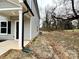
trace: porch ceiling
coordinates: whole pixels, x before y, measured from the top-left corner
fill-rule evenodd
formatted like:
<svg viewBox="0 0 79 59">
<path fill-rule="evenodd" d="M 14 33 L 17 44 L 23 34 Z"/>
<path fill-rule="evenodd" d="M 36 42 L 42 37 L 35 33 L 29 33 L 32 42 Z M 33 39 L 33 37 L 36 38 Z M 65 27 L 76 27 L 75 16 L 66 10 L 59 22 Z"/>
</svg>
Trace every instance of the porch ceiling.
<svg viewBox="0 0 79 59">
<path fill-rule="evenodd" d="M 0 9 L 5 8 L 15 8 L 20 7 L 20 6 L 13 4 L 7 1 L 3 1 L 5 0 L 1 1 L 0 2 Z"/>
<path fill-rule="evenodd" d="M 13 16 L 18 16 L 19 15 L 18 11 L 20 8 L 21 10 L 20 5 L 18 0 L 0 0 L 0 15 Z M 23 12 L 24 11 L 27 9 L 23 8 Z"/>
<path fill-rule="evenodd" d="M 13 11 L 10 11 L 6 10 L 8 11 L 3 11 L 1 12 L 0 10 L 0 15 L 11 16 L 18 16 L 19 14 L 17 10 Z"/>
<path fill-rule="evenodd" d="M 18 14 L 18 10 L 21 9 L 20 5 L 19 0 L 0 0 L 0 15 L 15 16 L 16 16 L 20 15 Z M 23 12 L 27 11 L 28 9 L 29 8 L 24 5 L 26 4 L 22 4 L 23 10 Z M 30 17 L 31 15 L 30 10 L 28 14 Z"/>
<path fill-rule="evenodd" d="M 19 0 L 7 0 L 7 1 L 12 3 L 16 5 L 19 5 Z"/>
</svg>

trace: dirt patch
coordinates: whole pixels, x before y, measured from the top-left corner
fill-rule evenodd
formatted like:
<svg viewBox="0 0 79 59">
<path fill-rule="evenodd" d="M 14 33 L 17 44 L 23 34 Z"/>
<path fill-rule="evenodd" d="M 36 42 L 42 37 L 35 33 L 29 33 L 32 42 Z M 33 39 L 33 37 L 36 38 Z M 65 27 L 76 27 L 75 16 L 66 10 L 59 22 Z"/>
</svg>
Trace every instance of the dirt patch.
<svg viewBox="0 0 79 59">
<path fill-rule="evenodd" d="M 66 31 L 60 32 L 54 31 L 56 32 L 50 33 L 52 34 L 52 38 L 54 38 L 54 42 L 55 41 L 64 47 L 64 48 L 68 53 L 71 59 L 78 59 L 79 57 L 79 32 L 75 32 L 71 31 L 72 32 Z"/>
<path fill-rule="evenodd" d="M 0 59 L 78 59 L 79 53 L 79 43 L 78 45 L 79 41 L 78 32 L 65 32 L 67 31 L 60 32 L 56 31 L 54 32 L 43 32 L 43 34 L 39 35 L 38 38 L 37 38 L 28 44 L 28 45 L 25 47 L 30 49 L 33 50 L 29 53 L 24 52 L 20 50 L 11 50 L 6 54 L 0 57 Z"/>
</svg>

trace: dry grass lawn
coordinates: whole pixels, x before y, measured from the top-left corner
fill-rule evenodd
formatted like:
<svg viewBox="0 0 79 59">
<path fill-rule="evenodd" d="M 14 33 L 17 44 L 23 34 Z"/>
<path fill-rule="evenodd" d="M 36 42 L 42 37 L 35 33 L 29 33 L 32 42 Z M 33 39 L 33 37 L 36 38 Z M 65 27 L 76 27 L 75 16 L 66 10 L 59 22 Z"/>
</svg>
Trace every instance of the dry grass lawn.
<svg viewBox="0 0 79 59">
<path fill-rule="evenodd" d="M 11 50 L 7 52 L 7 54 L 2 55 L 0 58 L 1 59 L 79 59 L 79 32 L 77 31 L 72 32 L 74 31 L 54 31 L 52 32 L 43 32 L 43 34 L 41 35 L 39 35 L 39 37 L 35 39 L 26 46 L 26 48 L 30 48 L 32 51 L 30 53 L 26 53 L 20 50 Z"/>
</svg>

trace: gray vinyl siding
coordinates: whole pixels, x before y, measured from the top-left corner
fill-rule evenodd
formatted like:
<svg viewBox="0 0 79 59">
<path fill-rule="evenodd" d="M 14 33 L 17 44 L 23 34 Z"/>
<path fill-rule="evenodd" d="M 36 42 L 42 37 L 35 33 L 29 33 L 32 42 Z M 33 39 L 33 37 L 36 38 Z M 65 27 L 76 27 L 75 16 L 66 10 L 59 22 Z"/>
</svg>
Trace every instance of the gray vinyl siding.
<svg viewBox="0 0 79 59">
<path fill-rule="evenodd" d="M 38 15 L 38 14 L 35 7 L 33 0 L 32 1 L 32 10 L 34 14 L 33 18 L 32 16 L 30 21 L 31 29 L 31 34 L 32 38 L 36 37 L 39 33 L 39 20 L 40 22 Z"/>
</svg>

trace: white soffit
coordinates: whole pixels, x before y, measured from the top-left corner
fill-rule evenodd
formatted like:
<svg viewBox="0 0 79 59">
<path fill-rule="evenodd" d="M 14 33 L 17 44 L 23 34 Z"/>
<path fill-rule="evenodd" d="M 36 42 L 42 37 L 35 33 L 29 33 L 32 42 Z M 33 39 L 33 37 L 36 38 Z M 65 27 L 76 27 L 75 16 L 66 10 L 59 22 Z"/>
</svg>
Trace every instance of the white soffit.
<svg viewBox="0 0 79 59">
<path fill-rule="evenodd" d="M 18 6 L 20 6 L 19 1 L 20 0 L 6 0 L 9 2 L 14 4 Z"/>
<path fill-rule="evenodd" d="M 15 8 L 20 7 L 7 1 L 3 2 L 5 1 L 1 2 L 0 3 L 0 9 L 5 8 Z"/>
<path fill-rule="evenodd" d="M 0 12 L 0 15 L 11 16 L 18 16 L 19 15 L 18 11 L 14 10 L 16 11 L 11 11 L 7 10 L 7 11 Z"/>
</svg>

